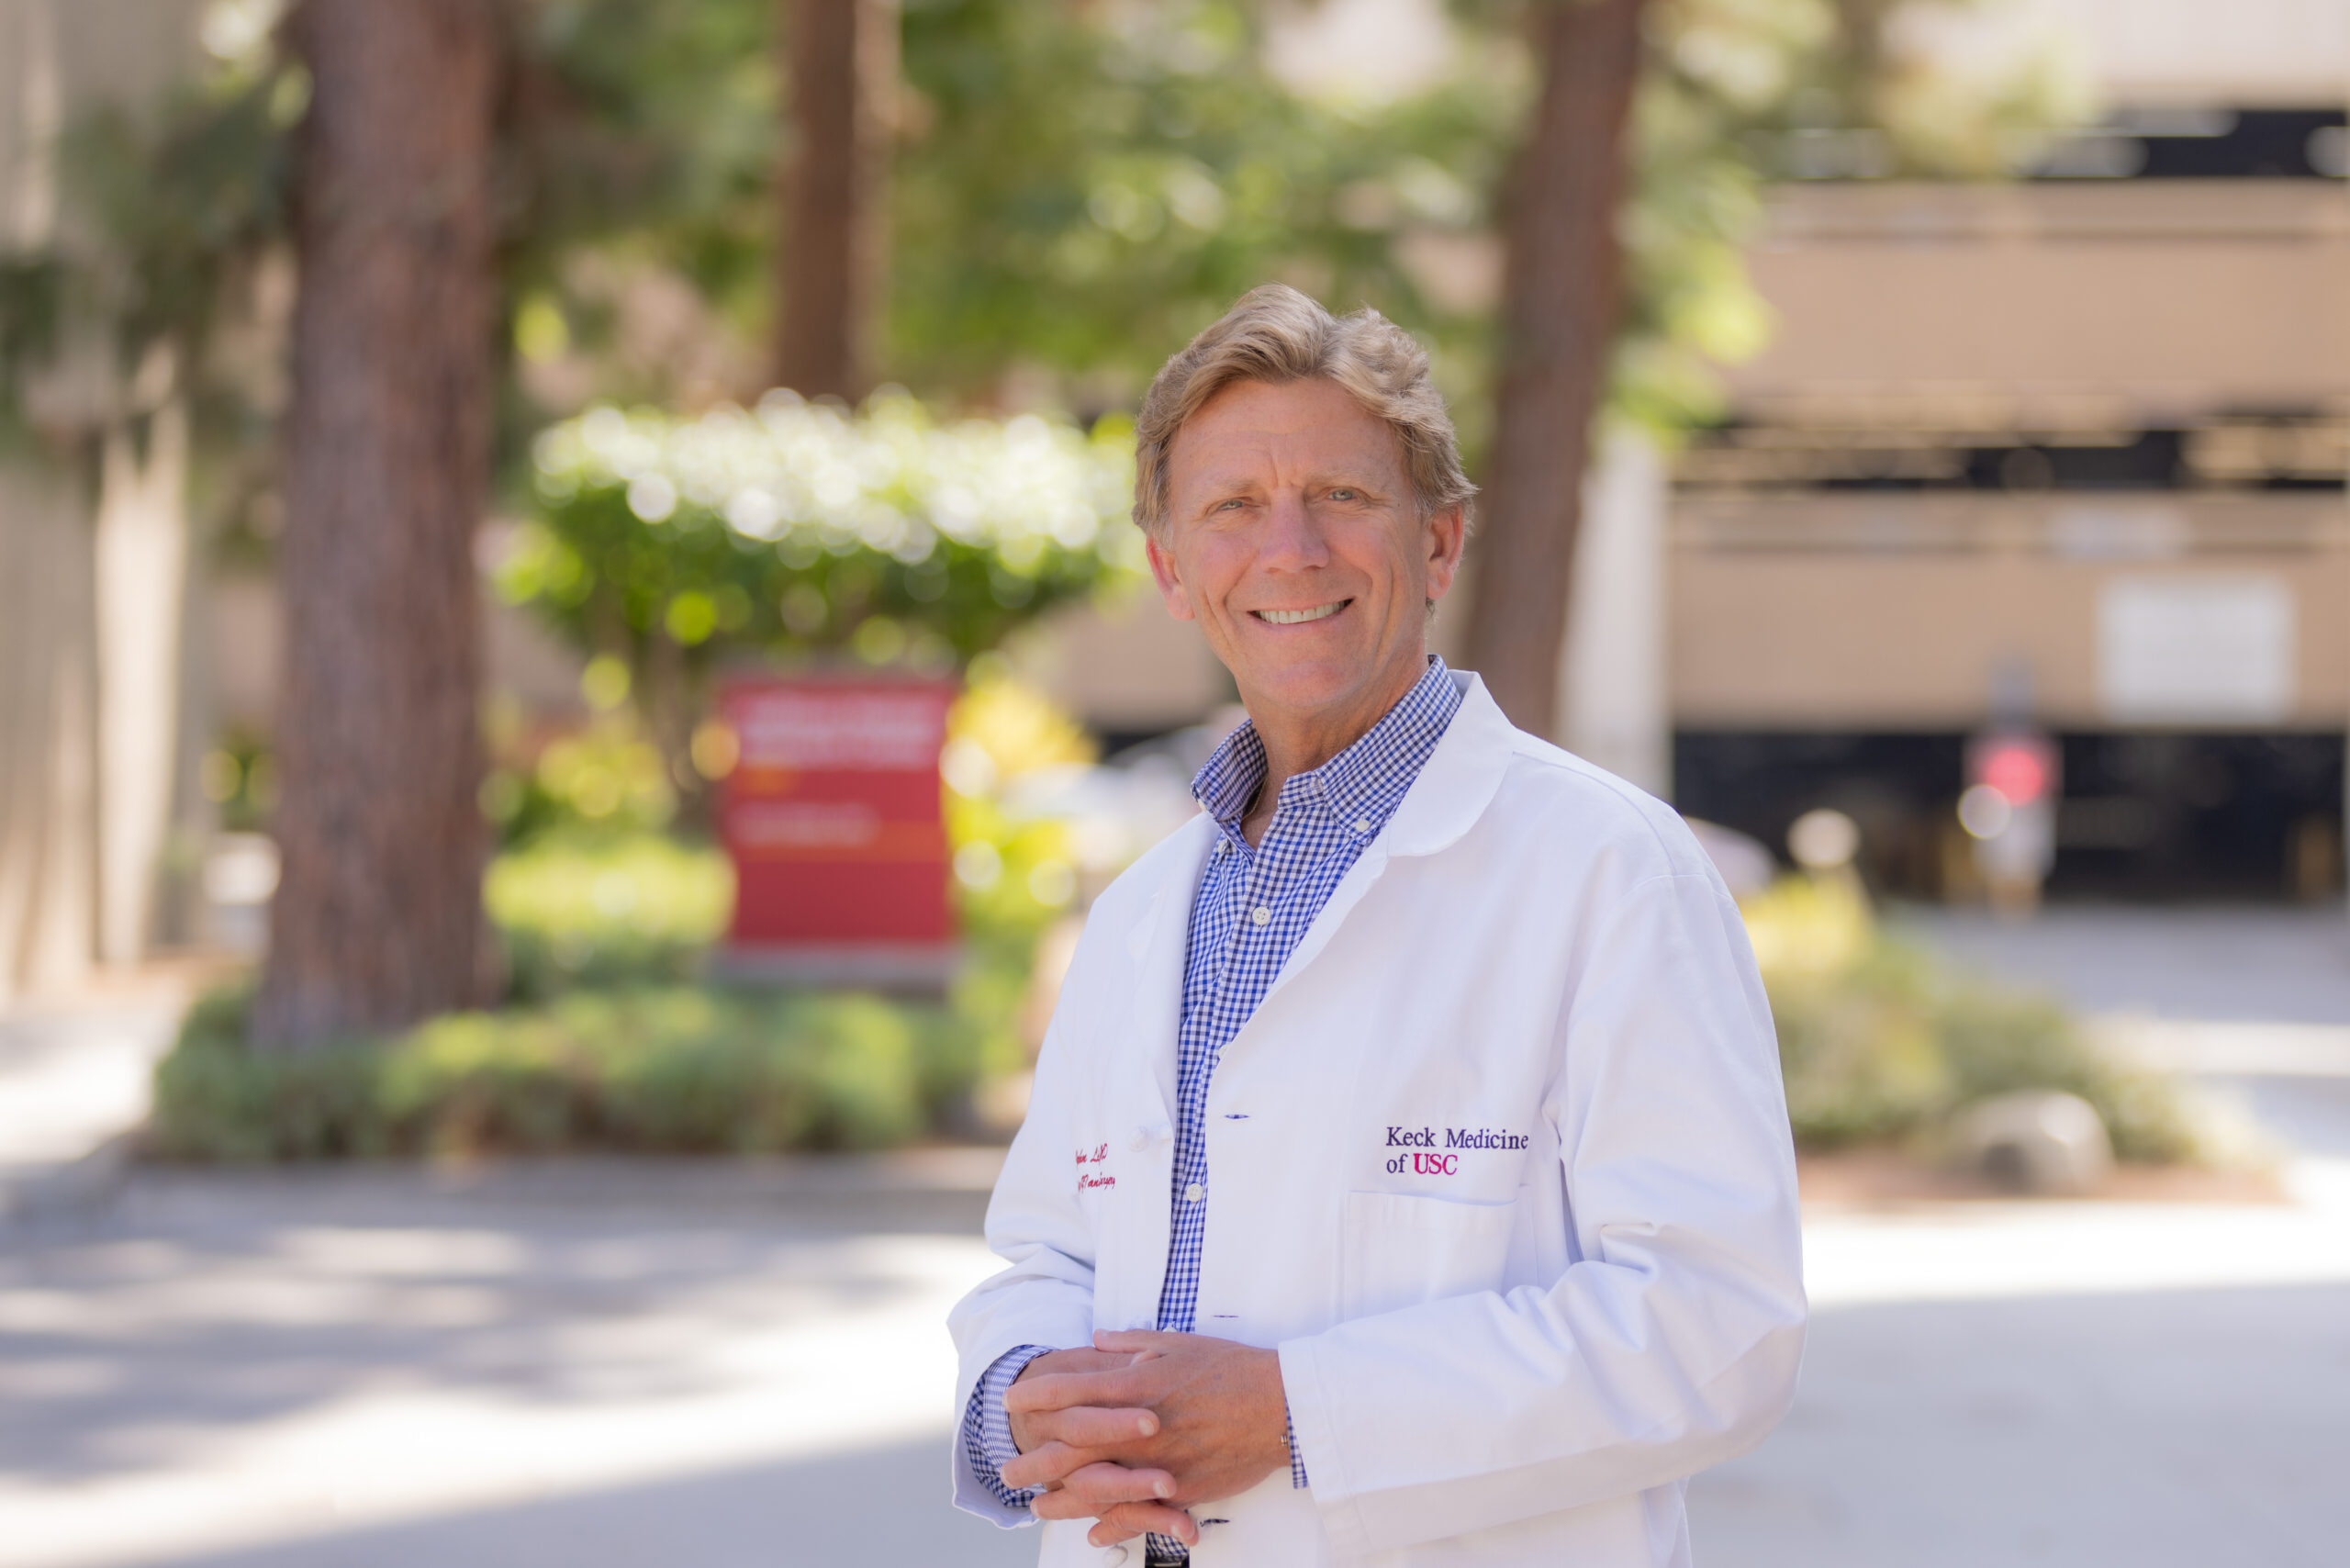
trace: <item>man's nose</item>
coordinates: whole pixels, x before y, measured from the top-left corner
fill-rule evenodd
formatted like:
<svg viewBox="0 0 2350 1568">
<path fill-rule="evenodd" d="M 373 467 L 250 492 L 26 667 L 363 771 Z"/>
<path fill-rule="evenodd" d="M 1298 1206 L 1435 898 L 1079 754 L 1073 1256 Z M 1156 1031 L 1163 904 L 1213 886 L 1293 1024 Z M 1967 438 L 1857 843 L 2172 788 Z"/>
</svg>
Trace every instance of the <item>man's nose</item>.
<svg viewBox="0 0 2350 1568">
<path fill-rule="evenodd" d="M 1269 510 L 1266 531 L 1257 555 L 1259 566 L 1272 570 L 1301 571 L 1326 566 L 1329 556 L 1321 528 L 1301 493 L 1277 492 Z"/>
</svg>

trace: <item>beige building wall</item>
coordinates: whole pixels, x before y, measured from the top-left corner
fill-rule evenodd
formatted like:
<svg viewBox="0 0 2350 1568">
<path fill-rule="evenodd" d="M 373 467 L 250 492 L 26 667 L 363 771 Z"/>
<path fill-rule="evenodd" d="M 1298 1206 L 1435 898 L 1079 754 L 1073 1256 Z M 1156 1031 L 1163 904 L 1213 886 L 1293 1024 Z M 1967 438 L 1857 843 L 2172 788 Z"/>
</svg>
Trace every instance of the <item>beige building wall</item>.
<svg viewBox="0 0 2350 1568">
<path fill-rule="evenodd" d="M 2207 477 L 2235 464 L 2256 470 L 2260 442 L 2291 438 L 2320 473 L 2350 465 L 2350 196 L 2332 181 L 2186 181 L 1978 186 L 1801 185 L 1778 192 L 1752 275 L 1778 319 L 1771 348 L 1730 376 L 1734 404 L 1761 428 L 1736 460 L 1767 480 L 1768 443 L 1898 446 L 1904 431 L 1930 445 L 2026 443 L 2165 427 L 2189 430 L 2188 462 Z M 2040 716 L 2062 726 L 2145 724 L 2113 698 L 2112 587 L 2178 579 L 2192 592 L 2270 584 L 2289 640 L 2289 702 L 2199 726 L 2342 728 L 2350 719 L 2350 509 L 2340 491 L 2268 491 L 2213 483 L 2176 491 L 1779 490 L 1685 487 L 1676 494 L 1669 559 L 1671 703 L 1681 728 L 1964 729 L 1985 721 L 2002 669 L 2028 669 Z M 2322 416 L 2286 437 L 2247 420 L 2268 410 Z"/>
<path fill-rule="evenodd" d="M 1749 256 L 1754 283 L 1777 318 L 1770 347 L 1727 378 L 1736 404 L 1766 419 L 1798 423 L 2065 431 L 2198 420 L 2219 409 L 2311 404 L 2350 411 L 2350 198 L 2332 181 L 2041 183 L 2004 186 L 1829 185 L 1786 187 L 1774 196 L 1764 241 Z"/>
<path fill-rule="evenodd" d="M 1763 502 L 1734 520 L 1721 508 L 1679 521 L 1670 558 L 1672 702 L 1677 724 L 1690 728 L 1915 731 L 1972 728 L 1986 719 L 2003 666 L 2028 668 L 2038 715 L 2059 727 L 2102 728 L 2138 721 L 2111 708 L 2101 634 L 2114 583 L 2277 584 L 2289 604 L 2290 707 L 2283 715 L 2242 718 L 2251 727 L 2341 728 L 2350 717 L 2350 533 L 2340 500 L 2277 500 L 2266 535 L 2231 542 L 2199 531 L 2165 554 L 2085 559 L 2050 547 L 2056 508 L 1982 507 L 1977 535 L 1936 548 L 1853 548 L 1849 529 L 1869 508 L 1839 497 Z M 1725 547 L 1720 529 L 1754 524 L 1744 545 Z M 1818 547 L 1805 548 L 1794 525 L 1800 512 Z M 2236 727 L 2216 716 L 2196 728 Z"/>
</svg>

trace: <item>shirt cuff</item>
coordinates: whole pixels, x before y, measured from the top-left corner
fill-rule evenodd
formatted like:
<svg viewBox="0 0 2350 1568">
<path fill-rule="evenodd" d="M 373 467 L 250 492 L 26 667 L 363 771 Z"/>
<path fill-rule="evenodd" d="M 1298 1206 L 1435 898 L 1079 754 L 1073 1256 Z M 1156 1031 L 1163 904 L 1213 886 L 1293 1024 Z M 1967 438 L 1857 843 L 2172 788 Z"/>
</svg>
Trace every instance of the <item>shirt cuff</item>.
<svg viewBox="0 0 2350 1568">
<path fill-rule="evenodd" d="M 1048 1351 L 1048 1347 L 1023 1345 L 1002 1354 L 988 1369 L 973 1391 L 962 1424 L 962 1441 L 967 1462 L 984 1486 L 1005 1508 L 1027 1509 L 1038 1490 L 1009 1487 L 1000 1476 L 1001 1467 L 1018 1455 L 1004 1402 L 1006 1393 L 1029 1362 Z"/>
<path fill-rule="evenodd" d="M 1295 1441 L 1293 1424 L 1285 1400 L 1284 1405 L 1285 1420 L 1284 1441 L 1288 1451 L 1293 1489 L 1308 1489 L 1310 1484 L 1304 1457 Z"/>
</svg>

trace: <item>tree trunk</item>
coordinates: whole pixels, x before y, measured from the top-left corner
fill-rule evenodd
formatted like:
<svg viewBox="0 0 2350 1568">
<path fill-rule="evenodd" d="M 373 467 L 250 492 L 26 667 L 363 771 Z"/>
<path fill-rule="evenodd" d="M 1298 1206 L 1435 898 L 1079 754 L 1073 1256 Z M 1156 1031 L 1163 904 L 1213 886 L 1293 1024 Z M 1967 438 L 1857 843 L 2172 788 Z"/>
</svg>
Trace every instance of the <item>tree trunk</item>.
<svg viewBox="0 0 2350 1568">
<path fill-rule="evenodd" d="M 874 338 L 887 276 L 887 192 L 890 158 L 890 114 L 898 72 L 898 0 L 779 0 L 784 74 L 788 83 L 791 135 L 780 183 L 781 232 L 777 252 L 778 326 L 775 371 L 778 383 L 810 397 L 834 396 L 854 403 L 869 389 L 874 367 Z"/>
<path fill-rule="evenodd" d="M 301 283 L 293 327 L 294 390 L 287 428 L 286 524 L 280 553 L 287 658 L 277 739 L 283 790 L 275 823 L 284 862 L 254 1029 L 257 1043 L 289 1049 L 394 1026 L 481 998 L 483 929 L 479 885 L 487 838 L 476 798 L 482 768 L 476 713 L 478 613 L 471 543 L 487 490 L 495 279 L 488 176 L 498 56 L 495 7 L 476 0 L 306 0 L 289 24 L 315 85 L 304 132 L 296 229 Z"/>
<path fill-rule="evenodd" d="M 1531 125 L 1513 167 L 1506 195 L 1504 299 L 1501 312 L 1495 435 L 1483 500 L 1467 658 L 1516 724 L 1548 736 L 1557 724 L 1559 669 L 1593 421 L 1602 395 L 1618 317 L 1622 261 L 1616 222 L 1627 187 L 1627 124 L 1640 66 L 1642 0 L 1543 0 L 1533 15 L 1533 41 L 1543 84 Z"/>
</svg>

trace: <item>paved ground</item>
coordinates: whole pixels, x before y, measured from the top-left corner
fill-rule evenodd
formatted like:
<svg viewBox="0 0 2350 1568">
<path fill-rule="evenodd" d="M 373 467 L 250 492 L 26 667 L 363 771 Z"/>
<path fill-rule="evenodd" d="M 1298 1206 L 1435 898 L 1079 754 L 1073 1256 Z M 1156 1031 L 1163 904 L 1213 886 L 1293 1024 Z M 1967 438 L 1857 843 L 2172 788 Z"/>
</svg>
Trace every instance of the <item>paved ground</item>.
<svg viewBox="0 0 2350 1568">
<path fill-rule="evenodd" d="M 2241 1562 L 2313 1568 L 2350 1560 L 2350 922 L 2339 912 L 2054 910 L 2023 924 L 1940 911 L 1899 916 L 1910 934 L 2001 980 L 2051 990 L 2101 1020 L 2117 1040 L 2186 1070 L 2204 1093 L 2238 1103 L 2293 1159 L 2294 1206 L 1955 1204 L 1940 1216 L 1820 1217 L 1807 1226 L 1807 1270 L 1817 1313 L 1797 1408 L 1762 1450 L 1697 1480 L 1691 1495 L 1696 1551 L 1708 1568 L 1915 1568 L 1998 1562 L 2144 1567 Z"/>
<path fill-rule="evenodd" d="M 585 1163 L 461 1174 L 378 1170 L 232 1175 L 133 1171 L 110 1207 L 26 1216 L 0 1228 L 0 1568 L 161 1564 L 285 1568 L 974 1563 L 1032 1562 L 1028 1540 L 956 1516 L 944 1503 L 945 1305 L 992 1266 L 975 1238 L 984 1154 L 857 1167 Z M 1798 1408 L 1770 1443 L 1693 1486 L 1694 1531 L 1707 1568 L 1873 1568 L 1986 1562 L 2333 1568 L 2350 1531 L 2350 948 L 2338 924 L 2266 915 L 2065 916 L 2018 928 L 1943 920 L 1928 935 L 2006 974 L 2037 974 L 2089 1004 L 2168 1020 L 2177 1045 L 2294 1141 L 2294 1203 L 2266 1205 L 1973 1204 L 1891 1215 L 1817 1214 L 1807 1227 L 1816 1322 Z M 55 1050 L 17 1033 L 17 1057 L 55 1061 Z"/>
<path fill-rule="evenodd" d="M 0 1225 L 15 1217 L 84 1205 L 105 1193 L 116 1172 L 114 1140 L 144 1117 L 151 1065 L 169 1043 L 190 987 L 177 977 L 164 976 L 118 993 L 0 1012 Z"/>
<path fill-rule="evenodd" d="M 993 1266 L 974 1237 L 994 1157 L 871 1167 L 566 1164 L 464 1176 L 394 1170 L 231 1175 L 137 1171 L 106 1215 L 15 1226 L 0 1245 L 0 1564 L 383 1564 L 897 1563 L 962 1533 L 943 1500 L 945 1406 L 954 1371 L 941 1320 L 946 1305 Z M 984 1530 L 957 1545 L 973 1562 L 996 1544 Z"/>
<path fill-rule="evenodd" d="M 2350 919 L 2338 905 L 2311 910 L 2250 908 L 2211 911 L 2059 906 L 2028 922 L 2005 922 L 1981 913 L 1917 908 L 1897 911 L 1893 923 L 1953 957 L 2000 978 L 2049 989 L 2092 1013 L 2141 1014 L 2166 1018 L 2350 1025 Z"/>
</svg>

